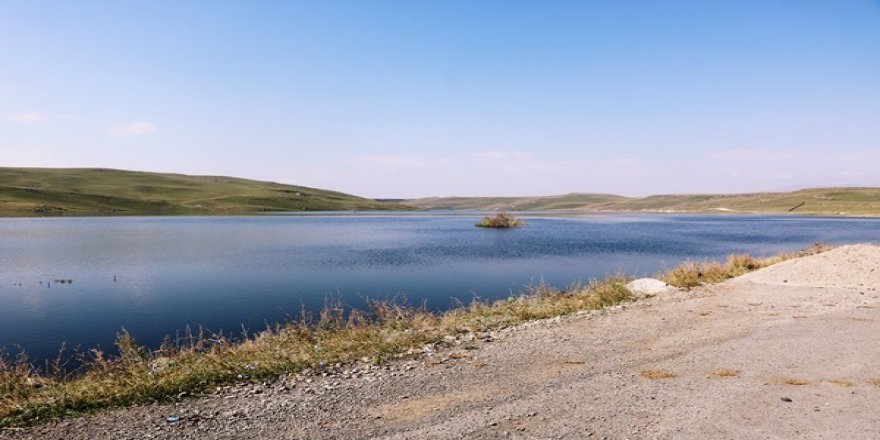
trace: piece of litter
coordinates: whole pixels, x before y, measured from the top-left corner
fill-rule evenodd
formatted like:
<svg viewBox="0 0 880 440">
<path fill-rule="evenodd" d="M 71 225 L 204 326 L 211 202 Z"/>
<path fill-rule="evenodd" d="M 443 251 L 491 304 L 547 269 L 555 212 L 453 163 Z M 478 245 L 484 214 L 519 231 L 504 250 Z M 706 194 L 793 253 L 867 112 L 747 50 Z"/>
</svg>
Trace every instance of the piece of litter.
<svg viewBox="0 0 880 440">
<path fill-rule="evenodd" d="M 178 416 L 170 416 L 166 418 L 166 421 L 169 423 L 176 423 L 180 421 L 180 417 Z"/>
</svg>

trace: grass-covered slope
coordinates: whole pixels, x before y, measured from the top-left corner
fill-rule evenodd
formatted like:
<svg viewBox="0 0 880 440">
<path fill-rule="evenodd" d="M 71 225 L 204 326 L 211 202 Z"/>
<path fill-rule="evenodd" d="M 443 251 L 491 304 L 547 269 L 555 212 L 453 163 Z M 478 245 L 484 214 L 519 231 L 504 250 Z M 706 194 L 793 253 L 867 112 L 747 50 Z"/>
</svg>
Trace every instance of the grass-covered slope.
<svg viewBox="0 0 880 440">
<path fill-rule="evenodd" d="M 816 188 L 783 193 L 763 193 L 720 195 L 662 195 L 630 200 L 623 204 L 625 209 L 642 210 L 707 211 L 723 211 L 727 210 L 746 212 L 825 214 L 838 215 L 880 215 L 880 188 Z"/>
<path fill-rule="evenodd" d="M 0 168 L 0 216 L 73 215 L 108 215 L 227 214 L 258 212 L 413 209 L 395 203 L 381 202 L 332 191 L 236 178 L 211 176 L 195 176 L 101 169 Z"/>
<path fill-rule="evenodd" d="M 646 211 L 701 212 L 793 213 L 810 214 L 880 216 L 880 188 L 817 188 L 781 193 L 771 193 L 684 195 L 659 195 L 640 198 L 592 194 L 573 194 L 562 196 L 536 197 L 476 198 L 429 198 L 405 201 L 406 204 L 424 209 L 495 209 L 524 210 L 563 209 L 577 209 L 603 211 Z"/>
<path fill-rule="evenodd" d="M 437 197 L 408 200 L 403 203 L 423 209 L 447 209 L 454 210 L 469 209 L 492 210 L 529 210 L 562 209 L 579 209 L 596 206 L 603 206 L 629 200 L 627 197 L 603 194 L 586 194 L 575 193 L 565 195 L 537 197 Z"/>
</svg>

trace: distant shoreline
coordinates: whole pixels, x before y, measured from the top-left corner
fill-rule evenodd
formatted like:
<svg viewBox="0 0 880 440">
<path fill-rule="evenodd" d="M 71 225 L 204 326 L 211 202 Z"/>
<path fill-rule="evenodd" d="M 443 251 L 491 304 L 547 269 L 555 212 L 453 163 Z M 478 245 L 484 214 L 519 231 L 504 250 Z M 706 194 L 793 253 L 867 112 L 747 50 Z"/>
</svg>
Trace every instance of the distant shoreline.
<svg viewBox="0 0 880 440">
<path fill-rule="evenodd" d="M 448 213 L 482 215 L 488 212 L 494 212 L 494 209 L 414 209 L 410 210 L 368 210 L 284 211 L 238 212 L 222 213 L 116 213 L 110 214 L 86 213 L 48 215 L 19 215 L 0 212 L 0 219 L 71 219 L 94 218 L 119 218 L 210 217 L 243 217 L 324 216 L 419 215 Z M 873 219 L 880 218 L 880 212 L 868 214 L 807 212 L 736 211 L 699 210 L 687 211 L 657 210 L 602 210 L 580 209 L 538 209 L 534 210 L 510 210 L 509 212 L 527 216 L 550 216 L 572 214 L 618 215 L 624 214 L 637 215 L 698 215 L 721 216 L 772 216 L 789 217 Z"/>
<path fill-rule="evenodd" d="M 724 213 L 822 215 L 841 217 L 880 217 L 880 188 L 867 188 L 817 188 L 786 192 L 747 193 L 743 194 L 700 194 L 658 195 L 643 197 L 629 197 L 607 194 L 574 193 L 563 195 L 532 197 L 452 197 L 411 199 L 403 203 L 422 209 L 470 209 L 515 211 L 556 210 L 560 209 L 605 212 L 697 213 L 704 214 Z"/>
<path fill-rule="evenodd" d="M 435 197 L 416 199 L 370 199 L 330 190 L 221 176 L 200 176 L 94 168 L 0 168 L 0 218 L 172 216 L 214 216 L 373 211 L 392 212 L 426 210 L 464 210 L 533 212 L 538 211 L 569 211 L 631 213 L 731 214 L 822 215 L 837 217 L 880 217 L 880 188 L 817 188 L 794 191 L 735 194 L 691 194 L 630 197 L 608 194 L 585 193 L 532 197 Z"/>
</svg>

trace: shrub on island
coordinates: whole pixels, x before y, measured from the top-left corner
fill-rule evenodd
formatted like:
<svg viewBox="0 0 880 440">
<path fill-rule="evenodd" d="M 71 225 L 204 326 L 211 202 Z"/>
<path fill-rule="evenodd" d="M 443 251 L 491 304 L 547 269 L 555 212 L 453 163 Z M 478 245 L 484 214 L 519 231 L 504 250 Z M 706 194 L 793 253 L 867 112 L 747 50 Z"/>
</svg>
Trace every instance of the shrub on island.
<svg viewBox="0 0 880 440">
<path fill-rule="evenodd" d="M 476 224 L 477 227 L 490 228 L 498 228 L 500 229 L 520 227 L 524 225 L 523 221 L 516 217 L 508 214 L 502 211 L 497 213 L 494 217 L 486 216 L 480 222 Z"/>
</svg>

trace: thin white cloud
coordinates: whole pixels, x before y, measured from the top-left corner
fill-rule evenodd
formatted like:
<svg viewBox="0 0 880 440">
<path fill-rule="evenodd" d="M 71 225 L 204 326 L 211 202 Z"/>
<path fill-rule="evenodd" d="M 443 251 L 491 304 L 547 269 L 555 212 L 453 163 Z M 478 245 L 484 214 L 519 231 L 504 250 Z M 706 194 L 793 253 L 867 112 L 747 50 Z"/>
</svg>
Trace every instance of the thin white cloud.
<svg viewBox="0 0 880 440">
<path fill-rule="evenodd" d="M 528 153 L 517 151 L 489 151 L 485 152 L 474 153 L 474 156 L 482 159 L 493 160 L 511 160 L 529 158 L 533 156 Z"/>
<path fill-rule="evenodd" d="M 14 87 L 0 79 L 0 93 L 11 93 L 17 91 Z"/>
<path fill-rule="evenodd" d="M 429 161 L 421 158 L 409 157 L 394 155 L 371 155 L 357 158 L 356 161 L 357 162 L 369 165 L 399 167 L 424 167 L 429 165 Z"/>
<path fill-rule="evenodd" d="M 23 111 L 25 112 L 5 113 L 0 114 L 0 119 L 7 121 L 18 123 L 31 124 L 45 122 L 51 120 L 69 119 L 69 115 L 30 111 Z"/>
<path fill-rule="evenodd" d="M 2 166 L 22 167 L 57 166 L 53 161 L 57 157 L 46 152 L 47 148 L 37 145 L 22 145 L 8 146 L 0 145 L 0 163 L 5 164 Z"/>
<path fill-rule="evenodd" d="M 708 152 L 706 156 L 710 159 L 717 160 L 778 160 L 791 159 L 797 156 L 799 152 L 786 150 L 779 151 L 762 149 L 731 149 L 729 150 L 718 150 Z"/>
<path fill-rule="evenodd" d="M 135 121 L 137 122 L 122 123 L 114 125 L 108 132 L 109 135 L 114 136 L 139 136 L 148 135 L 156 132 L 157 128 L 155 125 L 149 122 L 141 121 Z"/>
</svg>

